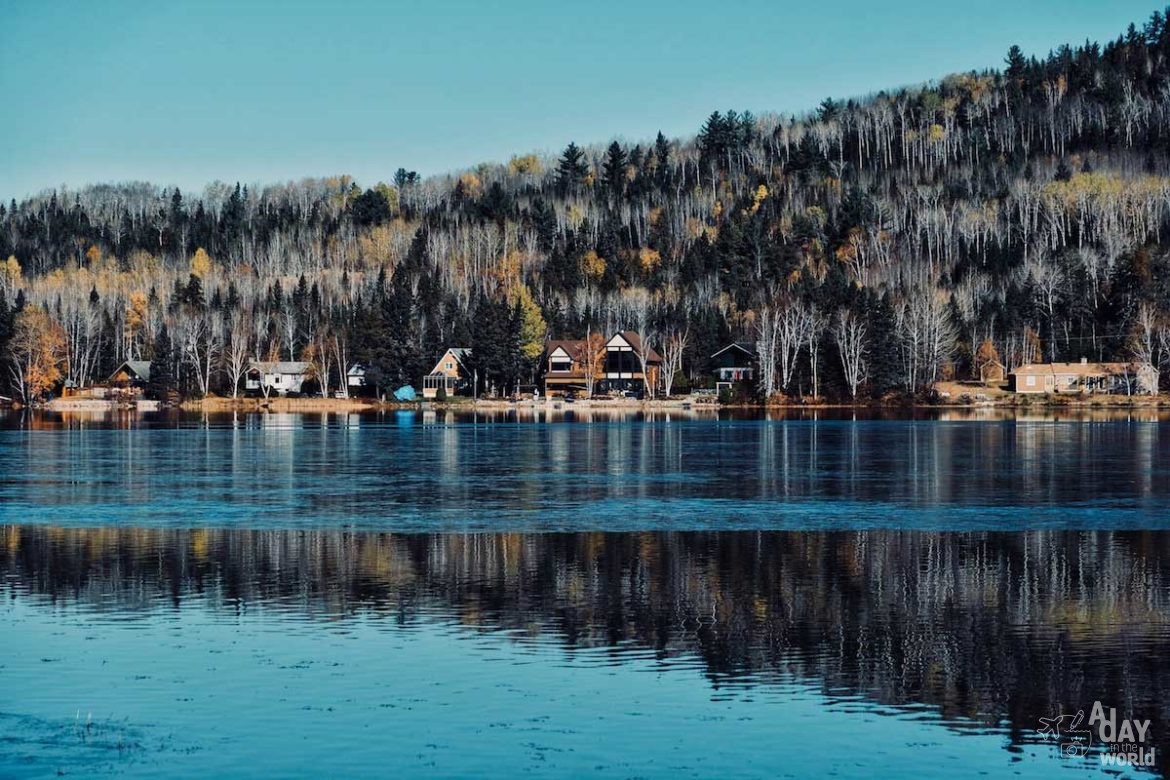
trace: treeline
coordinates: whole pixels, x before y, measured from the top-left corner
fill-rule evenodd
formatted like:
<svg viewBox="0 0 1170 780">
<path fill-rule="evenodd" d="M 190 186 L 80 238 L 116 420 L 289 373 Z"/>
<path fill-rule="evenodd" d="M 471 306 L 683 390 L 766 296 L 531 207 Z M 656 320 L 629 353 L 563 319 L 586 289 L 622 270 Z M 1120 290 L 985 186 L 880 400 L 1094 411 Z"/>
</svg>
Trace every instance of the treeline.
<svg viewBox="0 0 1170 780">
<path fill-rule="evenodd" d="M 1106 45 L 1065 46 L 1040 59 L 1011 48 L 1002 70 L 954 75 L 932 84 L 844 102 L 826 100 L 809 116 L 787 117 L 715 112 L 691 139 L 585 148 L 570 143 L 556 159 L 530 155 L 430 179 L 401 168 L 389 182 L 363 188 L 346 176 L 260 188 L 214 184 L 198 195 L 141 184 L 92 186 L 77 192 L 54 191 L 0 208 L 0 337 L 11 391 L 31 396 L 100 378 L 125 358 L 164 359 L 163 376 L 186 393 L 232 392 L 249 357 L 310 360 L 324 389 L 341 386 L 346 363 L 365 362 L 379 384 L 415 382 L 447 345 L 472 346 L 481 376 L 501 390 L 534 377 L 544 340 L 626 328 L 641 331 L 650 345 L 686 344 L 678 388 L 708 380 L 710 354 L 735 338 L 759 343 L 762 395 L 869 396 L 922 393 L 940 378 L 974 376 L 984 362 L 1093 359 L 1140 360 L 1170 370 L 1170 294 L 1165 243 L 1170 195 L 1170 26 L 1159 12 Z"/>
</svg>

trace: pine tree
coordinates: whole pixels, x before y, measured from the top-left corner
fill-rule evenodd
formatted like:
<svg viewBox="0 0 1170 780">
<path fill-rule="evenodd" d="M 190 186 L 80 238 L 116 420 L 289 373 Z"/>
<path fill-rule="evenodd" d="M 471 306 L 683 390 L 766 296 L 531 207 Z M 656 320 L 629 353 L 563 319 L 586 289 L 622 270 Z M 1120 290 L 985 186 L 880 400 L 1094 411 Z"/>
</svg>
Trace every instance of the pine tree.
<svg viewBox="0 0 1170 780">
<path fill-rule="evenodd" d="M 669 187 L 672 179 L 670 156 L 671 148 L 669 142 L 660 130 L 656 137 L 654 149 L 655 173 L 655 181 L 660 189 L 665 190 Z"/>
<path fill-rule="evenodd" d="M 151 368 L 150 385 L 155 394 L 160 397 L 164 397 L 170 392 L 176 389 L 178 383 L 174 372 L 175 358 L 172 343 L 165 322 L 160 328 L 154 341 Z"/>
<path fill-rule="evenodd" d="M 570 142 L 559 160 L 557 170 L 558 183 L 563 191 L 570 192 L 576 191 L 584 181 L 590 171 L 583 152 L 574 142 Z"/>
<path fill-rule="evenodd" d="M 618 142 L 614 141 L 608 148 L 606 158 L 603 165 L 603 181 L 606 187 L 614 201 L 620 200 L 624 192 L 626 184 L 626 173 L 627 157 L 626 153 Z"/>
</svg>

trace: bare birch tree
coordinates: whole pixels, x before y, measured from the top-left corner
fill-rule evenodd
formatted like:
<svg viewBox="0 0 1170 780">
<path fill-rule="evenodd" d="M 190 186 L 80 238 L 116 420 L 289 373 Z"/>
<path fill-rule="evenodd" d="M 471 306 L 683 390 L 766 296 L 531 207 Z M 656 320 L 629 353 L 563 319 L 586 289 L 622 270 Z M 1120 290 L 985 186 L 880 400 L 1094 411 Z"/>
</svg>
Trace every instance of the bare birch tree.
<svg viewBox="0 0 1170 780">
<path fill-rule="evenodd" d="M 868 379 L 866 327 L 864 321 L 846 309 L 840 309 L 838 313 L 833 327 L 833 331 L 846 381 L 849 387 L 851 398 L 856 400 L 859 387 Z"/>
</svg>

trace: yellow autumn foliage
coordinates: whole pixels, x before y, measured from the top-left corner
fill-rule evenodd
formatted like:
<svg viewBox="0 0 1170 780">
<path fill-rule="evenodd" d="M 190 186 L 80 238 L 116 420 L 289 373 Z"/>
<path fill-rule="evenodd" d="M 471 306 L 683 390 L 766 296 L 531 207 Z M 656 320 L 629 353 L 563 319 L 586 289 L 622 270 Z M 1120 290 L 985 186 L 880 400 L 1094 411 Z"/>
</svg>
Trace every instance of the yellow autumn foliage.
<svg viewBox="0 0 1170 780">
<path fill-rule="evenodd" d="M 648 247 L 644 247 L 639 250 L 638 255 L 639 266 L 643 272 L 649 274 L 654 272 L 661 264 L 662 259 L 660 253 L 656 250 Z"/>
<path fill-rule="evenodd" d="M 190 274 L 201 279 L 206 278 L 211 271 L 213 266 L 212 261 L 206 250 L 201 247 L 195 250 L 190 262 Z"/>
<path fill-rule="evenodd" d="M 750 208 L 751 215 L 757 213 L 763 201 L 767 199 L 769 191 L 765 184 L 760 184 L 752 194 L 752 204 Z"/>
<path fill-rule="evenodd" d="M 543 167 L 537 155 L 533 154 L 526 154 L 528 155 L 513 156 L 508 163 L 509 172 L 514 175 L 524 174 L 533 175 L 540 175 L 543 171 Z"/>
<path fill-rule="evenodd" d="M 10 255 L 0 271 L 0 275 L 7 286 L 14 287 L 21 282 L 22 275 L 22 269 L 20 264 L 14 255 Z"/>
<path fill-rule="evenodd" d="M 483 187 L 482 181 L 476 173 L 472 172 L 467 172 L 460 176 L 458 181 L 467 196 L 472 197 L 477 197 L 482 193 Z"/>
<path fill-rule="evenodd" d="M 606 268 L 606 261 L 593 250 L 589 250 L 583 257 L 581 261 L 581 268 L 582 272 L 587 279 L 594 281 L 598 280 L 605 274 Z"/>
<path fill-rule="evenodd" d="M 8 348 L 22 368 L 26 400 L 38 398 L 49 391 L 61 380 L 66 364 L 66 336 L 63 328 L 40 307 L 31 306 L 24 309 L 16 316 L 12 339 Z"/>
<path fill-rule="evenodd" d="M 527 285 L 521 284 L 515 288 L 513 303 L 519 305 L 521 312 L 520 346 L 522 354 L 530 360 L 535 360 L 543 353 L 545 340 L 547 333 L 547 324 L 543 317 L 540 306 L 535 301 Z"/>
</svg>

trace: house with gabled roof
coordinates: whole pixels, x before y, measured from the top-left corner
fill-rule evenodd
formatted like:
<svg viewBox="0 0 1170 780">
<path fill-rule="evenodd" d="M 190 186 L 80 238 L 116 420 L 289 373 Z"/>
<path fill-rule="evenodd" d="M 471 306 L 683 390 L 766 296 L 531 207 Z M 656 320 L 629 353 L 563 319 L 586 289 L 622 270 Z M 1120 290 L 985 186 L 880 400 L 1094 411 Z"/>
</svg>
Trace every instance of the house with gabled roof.
<svg viewBox="0 0 1170 780">
<path fill-rule="evenodd" d="M 549 396 L 562 396 L 568 393 L 586 393 L 588 388 L 588 380 L 585 362 L 586 340 L 552 340 L 546 343 L 544 355 L 544 395 Z"/>
<path fill-rule="evenodd" d="M 118 366 L 106 381 L 107 388 L 98 387 L 90 388 L 86 392 L 93 397 L 135 397 L 142 396 L 150 387 L 152 362 L 143 360 L 126 360 Z"/>
<path fill-rule="evenodd" d="M 441 356 L 430 373 L 423 377 L 423 398 L 432 399 L 438 397 L 440 388 L 446 396 L 472 393 L 473 373 L 468 364 L 471 353 L 470 348 L 458 347 L 451 347 Z"/>
<path fill-rule="evenodd" d="M 544 358 L 544 386 L 546 395 L 555 396 L 571 392 L 587 393 L 591 383 L 593 394 L 632 392 L 645 392 L 657 386 L 663 358 L 651 347 L 645 345 L 636 331 L 620 331 L 604 340 L 597 333 L 588 339 L 574 340 L 552 340 L 547 343 Z M 645 357 L 645 370 L 643 371 L 643 353 Z"/>
<path fill-rule="evenodd" d="M 113 372 L 106 382 L 113 386 L 126 387 L 135 386 L 144 387 L 149 384 L 151 376 L 151 361 L 137 360 L 126 360 Z"/>
<path fill-rule="evenodd" d="M 758 359 L 755 342 L 749 341 L 737 341 L 729 344 L 710 356 L 714 373 L 718 381 L 728 382 L 751 381 L 754 377 Z"/>
<path fill-rule="evenodd" d="M 637 332 L 628 330 L 616 333 L 606 341 L 603 369 L 596 392 L 607 393 L 648 391 L 657 386 L 663 358 L 650 345 L 644 345 L 641 337 Z M 643 355 L 646 369 L 643 372 Z"/>
</svg>

